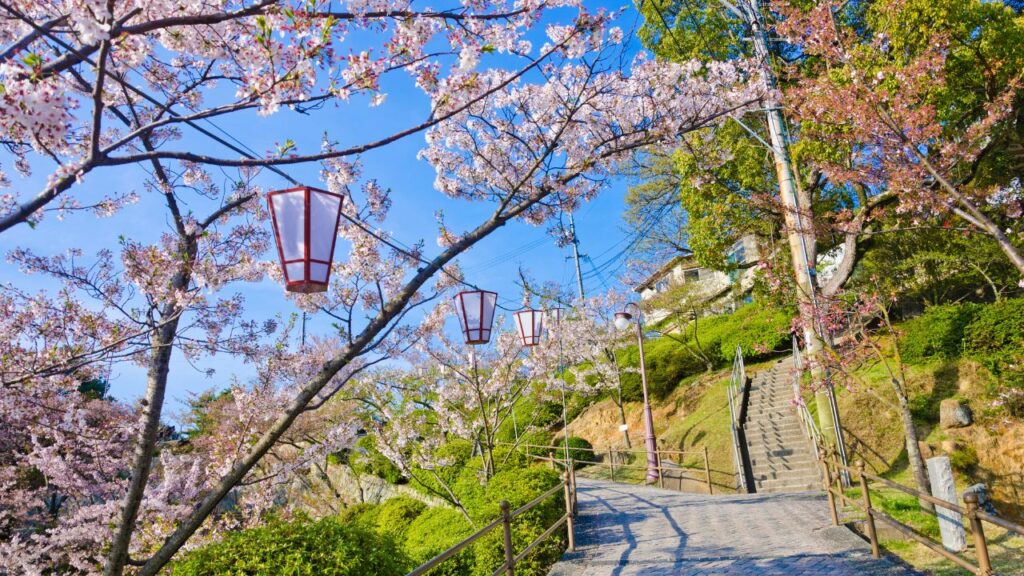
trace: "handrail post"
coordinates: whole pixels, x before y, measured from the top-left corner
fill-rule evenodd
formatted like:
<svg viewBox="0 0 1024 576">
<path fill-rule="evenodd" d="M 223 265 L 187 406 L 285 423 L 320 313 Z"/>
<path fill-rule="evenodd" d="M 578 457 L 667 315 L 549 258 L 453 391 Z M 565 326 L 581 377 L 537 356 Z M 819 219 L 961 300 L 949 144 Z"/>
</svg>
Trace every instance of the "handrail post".
<svg viewBox="0 0 1024 576">
<path fill-rule="evenodd" d="M 988 552 L 986 539 L 984 534 L 982 521 L 978 516 L 978 497 L 976 493 L 967 493 L 962 497 L 967 507 L 967 511 L 972 533 L 974 534 L 976 554 L 978 563 L 978 576 L 989 576 L 993 574 L 992 568 Z"/>
<path fill-rule="evenodd" d="M 664 461 L 660 451 L 655 451 L 658 459 L 658 469 L 657 467 L 659 487 L 664 489 L 664 484 L 663 465 Z"/>
<path fill-rule="evenodd" d="M 826 457 L 822 456 L 818 458 L 823 471 L 822 481 L 824 489 L 826 493 L 832 522 L 833 526 L 839 526 L 838 514 L 834 495 L 831 488 L 831 475 Z"/>
<path fill-rule="evenodd" d="M 611 480 L 614 482 L 615 480 L 615 468 L 613 452 L 609 446 L 608 451 L 608 460 L 610 471 Z"/>
<path fill-rule="evenodd" d="M 573 518 L 575 513 L 573 509 L 572 501 L 574 497 L 572 493 L 575 491 L 570 488 L 569 473 L 568 471 L 564 475 L 565 480 L 564 484 L 566 511 L 566 519 L 568 546 L 567 550 L 571 553 L 575 549 L 574 526 L 574 522 Z"/>
<path fill-rule="evenodd" d="M 865 462 L 861 460 L 857 463 L 862 494 L 862 498 L 866 516 L 866 525 L 872 551 L 872 557 L 876 559 L 880 558 L 880 553 L 879 546 L 867 479 L 865 475 Z"/>
<path fill-rule="evenodd" d="M 713 495 L 713 486 L 711 476 L 710 465 L 709 467 L 708 449 L 704 445 L 703 450 L 704 463 L 706 479 L 708 490 L 709 495 Z"/>
<path fill-rule="evenodd" d="M 514 576 L 515 555 L 512 543 L 510 506 L 508 500 L 501 500 L 499 504 L 501 512 L 504 540 L 505 564 L 507 576 Z"/>
<path fill-rule="evenodd" d="M 574 517 L 576 514 L 577 509 L 576 484 L 576 479 L 574 461 L 569 458 L 567 469 L 568 479 L 567 483 L 570 489 L 570 493 L 572 497 L 571 503 L 572 505 L 571 510 Z"/>
</svg>

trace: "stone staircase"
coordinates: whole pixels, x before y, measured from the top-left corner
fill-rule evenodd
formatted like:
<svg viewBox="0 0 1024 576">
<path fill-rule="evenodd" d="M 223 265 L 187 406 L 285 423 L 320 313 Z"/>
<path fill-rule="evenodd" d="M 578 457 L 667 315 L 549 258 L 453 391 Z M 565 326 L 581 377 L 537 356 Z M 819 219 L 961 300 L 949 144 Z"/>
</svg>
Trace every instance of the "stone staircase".
<svg viewBox="0 0 1024 576">
<path fill-rule="evenodd" d="M 756 493 L 795 492 L 821 489 L 820 470 L 816 461 L 811 443 L 804 434 L 798 414 L 792 403 L 793 361 L 791 357 L 780 360 L 770 369 L 753 374 L 751 383 L 745 431 Z"/>
</svg>

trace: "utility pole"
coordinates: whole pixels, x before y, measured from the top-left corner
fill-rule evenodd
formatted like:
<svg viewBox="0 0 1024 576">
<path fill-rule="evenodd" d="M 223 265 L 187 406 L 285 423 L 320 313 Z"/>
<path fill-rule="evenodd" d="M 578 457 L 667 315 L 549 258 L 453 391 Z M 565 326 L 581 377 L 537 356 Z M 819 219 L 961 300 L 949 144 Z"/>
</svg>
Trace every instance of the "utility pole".
<svg viewBox="0 0 1024 576">
<path fill-rule="evenodd" d="M 783 204 L 793 265 L 796 272 L 800 313 L 803 318 L 807 357 L 811 359 L 820 359 L 823 349 L 824 328 L 819 321 L 815 276 L 816 240 L 810 208 L 811 204 L 810 195 L 797 184 L 789 152 L 789 137 L 780 104 L 773 96 L 766 101 L 767 127 L 775 164 L 781 200 Z M 755 58 L 759 61 L 768 86 L 773 92 L 778 88 L 772 64 L 768 33 L 760 0 L 748 0 L 745 10 L 724 0 L 719 1 L 750 26 Z M 845 465 L 846 453 L 833 389 L 818 360 L 812 363 L 812 374 L 817 381 L 825 380 L 826 385 L 816 395 L 818 413 L 826 440 L 835 446 Z M 804 214 L 802 207 L 807 207 Z"/>
<path fill-rule="evenodd" d="M 568 212 L 569 225 L 569 229 L 572 240 L 573 257 L 575 261 L 575 267 L 577 282 L 578 293 L 580 302 L 582 303 L 585 297 L 580 263 L 579 242 L 576 234 L 573 211 Z"/>
</svg>

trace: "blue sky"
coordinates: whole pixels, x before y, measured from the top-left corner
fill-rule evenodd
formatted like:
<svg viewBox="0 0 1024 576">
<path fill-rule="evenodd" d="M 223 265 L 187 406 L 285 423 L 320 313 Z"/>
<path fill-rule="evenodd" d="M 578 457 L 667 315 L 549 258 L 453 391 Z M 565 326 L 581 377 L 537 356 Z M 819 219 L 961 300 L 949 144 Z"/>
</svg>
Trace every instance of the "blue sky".
<svg viewBox="0 0 1024 576">
<path fill-rule="evenodd" d="M 332 106 L 306 116 L 284 110 L 267 118 L 243 113 L 219 120 L 216 125 L 259 152 L 291 138 L 303 152 L 317 149 L 324 130 L 343 145 L 362 143 L 422 121 L 428 113 L 428 102 L 403 73 L 384 83 L 388 102 L 377 108 L 368 108 L 363 99 Z M 103 248 L 116 249 L 119 236 L 151 242 L 170 229 L 160 199 L 142 189 L 143 172 L 137 167 L 105 168 L 90 175 L 71 192 L 86 205 L 113 191 L 136 191 L 143 199 L 110 219 L 99 219 L 87 212 L 75 213 L 60 221 L 50 215 L 34 230 L 23 224 L 0 235 L 0 250 L 5 253 L 15 246 L 27 247 L 43 255 L 56 254 L 73 247 L 83 249 L 86 258 Z M 489 207 L 451 200 L 433 189 L 434 169 L 416 157 L 424 142 L 422 133 L 361 156 L 363 178 L 375 178 L 381 186 L 393 189 L 393 209 L 383 227 L 408 246 L 425 239 L 427 257 L 437 253 L 435 211 L 444 210 L 447 225 L 458 232 L 478 223 Z M 575 291 L 574 270 L 569 248 L 558 248 L 544 230 L 516 222 L 497 231 L 460 259 L 468 281 L 498 292 L 504 305 L 517 307 L 522 293 L 515 283 L 520 265 L 538 282 L 552 281 Z M 628 183 L 620 178 L 603 194 L 579 210 L 575 217 L 581 251 L 591 256 L 594 264 L 606 268 L 600 276 L 590 273 L 584 284 L 589 295 L 618 286 L 617 278 L 625 263 L 623 258 L 613 259 L 630 240 L 621 217 Z M 168 393 L 170 417 L 191 393 L 225 385 L 231 373 L 245 377 L 251 370 L 228 356 L 216 357 L 198 366 L 217 370 L 212 379 L 188 364 L 176 352 L 172 365 Z M 254 285 L 239 285 L 250 311 L 259 318 L 296 312 L 284 297 L 282 286 L 267 281 Z M 117 369 L 111 383 L 113 395 L 128 402 L 139 397 L 145 390 L 145 372 L 136 366 Z M 10 282 L 27 289 L 52 289 L 57 285 L 39 276 L 26 276 L 5 260 L 0 263 L 0 282 Z M 188 132 L 173 148 L 205 151 L 228 157 L 237 155 L 196 132 Z M 28 180 L 11 174 L 13 186 L 25 196 L 35 195 L 49 172 L 44 165 Z M 311 185 L 320 185 L 318 164 L 287 168 L 292 177 Z M 260 184 L 271 189 L 291 186 L 285 179 L 268 171 L 260 176 Z M 309 334 L 327 334 L 331 329 L 327 320 L 314 316 L 308 325 Z M 629 3 L 620 21 L 626 31 L 634 26 L 636 14 Z M 588 9 L 623 7 L 619 2 L 587 2 Z M 339 243 L 334 260 L 345 259 L 345 246 Z M 0 155 L 0 162 L 10 174 L 12 160 Z M 592 269 L 589 261 L 582 262 L 585 276 Z M 540 35 L 531 39 L 538 48 L 544 41 Z"/>
</svg>

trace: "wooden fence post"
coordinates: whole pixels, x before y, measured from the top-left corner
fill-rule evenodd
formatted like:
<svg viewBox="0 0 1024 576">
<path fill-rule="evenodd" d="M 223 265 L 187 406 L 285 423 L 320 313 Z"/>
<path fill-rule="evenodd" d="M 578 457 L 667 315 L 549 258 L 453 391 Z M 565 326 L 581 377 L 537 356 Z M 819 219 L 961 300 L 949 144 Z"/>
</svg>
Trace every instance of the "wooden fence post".
<svg viewBox="0 0 1024 576">
<path fill-rule="evenodd" d="M 835 499 L 831 486 L 832 482 L 828 463 L 824 455 L 820 455 L 819 460 L 822 470 L 822 479 L 824 490 L 826 491 L 831 518 L 833 526 L 838 526 L 839 522 Z"/>
<path fill-rule="evenodd" d="M 703 448 L 704 465 L 706 478 L 709 496 L 713 494 L 713 487 L 710 468 L 709 464 L 708 451 L 707 447 L 705 445 Z"/>
<path fill-rule="evenodd" d="M 577 491 L 574 461 L 570 458 L 567 469 L 568 479 L 567 483 L 570 488 L 570 493 L 572 496 L 571 505 L 572 515 L 576 516 L 577 506 L 576 491 Z"/>
<path fill-rule="evenodd" d="M 991 576 L 993 573 L 987 547 L 987 544 L 983 529 L 983 524 L 981 520 L 978 516 L 978 495 L 975 493 L 967 493 L 963 497 L 967 507 L 969 521 L 975 540 L 975 548 L 978 565 L 978 576 Z"/>
<path fill-rule="evenodd" d="M 512 541 L 511 523 L 510 506 L 508 500 L 501 500 L 499 506 L 500 506 L 504 536 L 504 547 L 506 572 L 508 576 L 514 576 L 514 572 L 515 556 Z"/>
<path fill-rule="evenodd" d="M 564 475 L 565 480 L 564 484 L 566 513 L 566 520 L 568 543 L 568 551 L 572 552 L 575 548 L 574 529 L 574 522 L 573 518 L 575 513 L 573 509 L 572 501 L 574 497 L 572 493 L 574 491 L 570 487 L 570 476 L 568 471 Z"/>
<path fill-rule="evenodd" d="M 872 552 L 872 556 L 876 559 L 880 558 L 880 553 L 876 529 L 867 480 L 865 473 L 865 462 L 862 460 L 857 463 L 859 473 L 863 504 L 866 516 L 866 525 Z"/>
<path fill-rule="evenodd" d="M 613 452 L 609 446 L 608 451 L 608 460 L 610 471 L 611 480 L 614 482 L 615 480 L 615 466 Z"/>
</svg>

